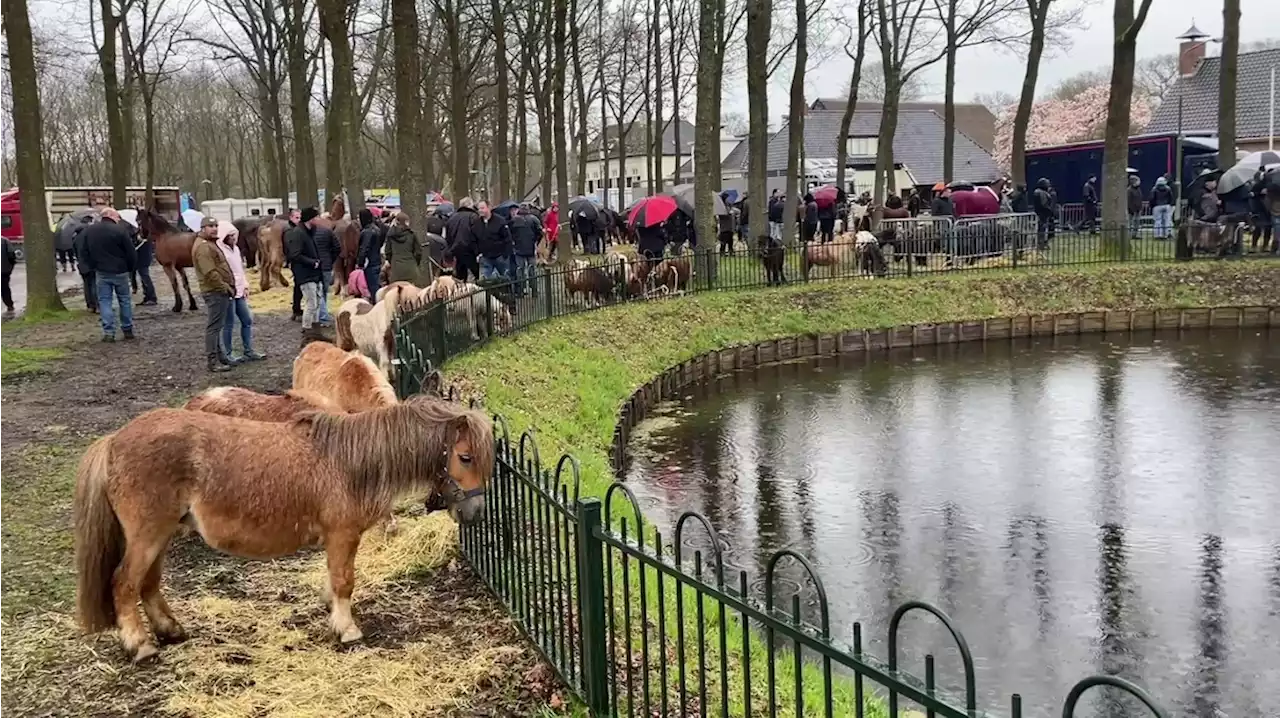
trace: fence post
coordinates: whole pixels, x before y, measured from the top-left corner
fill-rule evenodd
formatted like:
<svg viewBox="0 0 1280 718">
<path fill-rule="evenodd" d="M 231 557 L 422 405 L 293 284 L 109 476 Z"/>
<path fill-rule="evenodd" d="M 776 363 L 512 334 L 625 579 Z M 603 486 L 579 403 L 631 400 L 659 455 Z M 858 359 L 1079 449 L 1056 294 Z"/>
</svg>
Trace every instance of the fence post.
<svg viewBox="0 0 1280 718">
<path fill-rule="evenodd" d="M 552 283 L 551 271 L 548 267 L 542 274 L 543 285 L 543 292 L 546 304 L 546 313 L 545 318 L 551 318 L 553 314 Z"/>
<path fill-rule="evenodd" d="M 604 544 L 596 532 L 602 525 L 602 504 L 598 498 L 586 498 L 577 502 L 578 580 L 578 593 L 582 646 L 582 678 L 584 697 L 591 714 L 598 716 L 608 714 L 609 698 L 609 658 L 606 634 L 604 563 Z"/>
<path fill-rule="evenodd" d="M 448 356 L 447 345 L 447 331 L 446 322 L 447 318 L 446 305 L 445 301 L 441 301 L 436 306 L 433 312 L 435 321 L 433 322 L 438 329 L 437 344 L 435 355 L 435 364 L 438 366 L 442 365 Z"/>
</svg>

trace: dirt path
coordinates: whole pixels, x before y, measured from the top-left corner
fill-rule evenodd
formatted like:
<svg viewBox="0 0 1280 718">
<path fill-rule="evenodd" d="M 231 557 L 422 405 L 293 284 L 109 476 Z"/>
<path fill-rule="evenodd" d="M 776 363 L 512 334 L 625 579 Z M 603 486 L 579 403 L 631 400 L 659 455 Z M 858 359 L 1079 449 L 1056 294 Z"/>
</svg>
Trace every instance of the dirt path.
<svg viewBox="0 0 1280 718">
<path fill-rule="evenodd" d="M 137 341 L 101 344 L 96 316 L 84 314 L 63 322 L 3 326 L 4 372 L 0 437 L 3 453 L 3 711 L 15 715 L 60 716 L 187 715 L 191 716 L 528 715 L 543 712 L 565 694 L 472 572 L 456 559 L 456 531 L 448 519 L 421 516 L 420 502 L 404 505 L 400 533 L 389 537 L 376 530 L 366 537 L 357 561 L 356 613 L 368 637 L 361 646 L 338 651 L 328 636 L 319 590 L 324 576 L 322 554 L 312 553 L 270 562 L 247 562 L 215 554 L 196 537 L 176 539 L 168 554 L 164 589 L 193 640 L 165 650 L 160 665 L 137 669 L 127 662 L 112 636 L 80 637 L 71 616 L 74 577 L 71 565 L 70 505 L 76 464 L 86 444 L 150 408 L 176 404 L 208 386 L 232 384 L 269 392 L 287 389 L 301 331 L 286 313 L 258 312 L 255 321 L 255 343 L 269 358 L 217 376 L 206 373 L 203 355 L 204 313 L 170 313 L 168 285 L 159 277 L 160 306 L 135 309 Z M 288 307 L 289 289 L 253 297 L 258 307 Z M 83 306 L 74 294 L 67 304 Z"/>
</svg>

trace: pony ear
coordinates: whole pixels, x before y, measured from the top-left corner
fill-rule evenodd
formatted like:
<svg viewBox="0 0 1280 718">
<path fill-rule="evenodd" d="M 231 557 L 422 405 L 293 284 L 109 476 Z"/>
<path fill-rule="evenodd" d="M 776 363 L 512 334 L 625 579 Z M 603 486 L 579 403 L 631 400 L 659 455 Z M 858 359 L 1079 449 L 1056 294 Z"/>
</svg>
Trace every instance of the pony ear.
<svg viewBox="0 0 1280 718">
<path fill-rule="evenodd" d="M 423 380 L 421 386 L 421 391 L 432 396 L 438 397 L 442 396 L 443 380 L 438 370 L 432 370 Z"/>
</svg>

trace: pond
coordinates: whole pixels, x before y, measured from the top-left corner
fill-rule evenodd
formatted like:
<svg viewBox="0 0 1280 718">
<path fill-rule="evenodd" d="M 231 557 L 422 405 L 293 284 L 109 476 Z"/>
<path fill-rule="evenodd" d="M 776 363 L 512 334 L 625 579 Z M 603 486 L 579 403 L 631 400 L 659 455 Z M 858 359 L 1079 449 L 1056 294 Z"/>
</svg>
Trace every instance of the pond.
<svg viewBox="0 0 1280 718">
<path fill-rule="evenodd" d="M 1006 713 L 1011 692 L 1022 693 L 1029 715 L 1060 715 L 1062 699 L 1075 681 L 1093 673 L 1120 674 L 1146 687 L 1173 716 L 1280 716 L 1280 335 L 1263 330 L 1106 335 L 953 345 L 767 367 L 690 390 L 682 402 L 660 407 L 633 432 L 622 474 L 638 496 L 649 522 L 669 536 L 676 517 L 690 508 L 709 516 L 726 546 L 726 562 L 758 579 L 771 552 L 787 547 L 813 560 L 825 584 L 836 635 L 848 638 L 853 620 L 862 622 L 872 653 L 883 658 L 889 617 L 896 606 L 912 598 L 934 602 L 956 620 L 976 658 L 980 708 Z M 928 618 L 913 618 L 902 633 L 903 665 L 921 676 L 924 652 L 937 654 L 940 679 L 961 686 L 959 661 L 948 637 Z M 801 574 L 789 571 L 774 586 L 783 606 L 799 590 L 812 614 L 816 596 Z M 1078 715 L 1126 715 L 1125 709 L 1097 700 Z"/>
</svg>

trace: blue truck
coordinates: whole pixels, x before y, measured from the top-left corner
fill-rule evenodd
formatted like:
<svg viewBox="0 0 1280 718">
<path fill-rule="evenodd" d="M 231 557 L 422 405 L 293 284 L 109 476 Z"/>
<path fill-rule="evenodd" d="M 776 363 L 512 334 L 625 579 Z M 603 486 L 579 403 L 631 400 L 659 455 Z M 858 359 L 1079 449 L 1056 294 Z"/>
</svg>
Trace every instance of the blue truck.
<svg viewBox="0 0 1280 718">
<path fill-rule="evenodd" d="M 1181 145 L 1183 188 L 1205 168 L 1216 168 L 1218 145 L 1216 136 L 1189 136 L 1166 133 L 1130 137 L 1128 167 L 1140 177 L 1144 190 L 1149 191 L 1158 177 L 1167 175 L 1172 183 L 1177 175 L 1178 150 Z M 1100 192 L 1103 179 L 1104 142 L 1100 139 L 1083 142 L 1027 150 L 1025 160 L 1026 179 L 1031 188 L 1041 178 L 1048 178 L 1056 190 L 1060 204 L 1083 203 L 1083 186 L 1090 175 L 1098 178 Z"/>
</svg>

